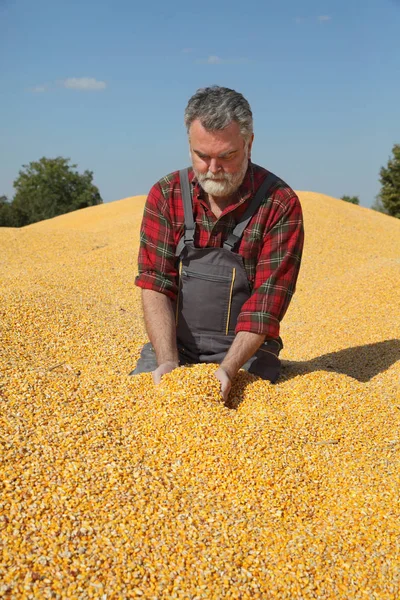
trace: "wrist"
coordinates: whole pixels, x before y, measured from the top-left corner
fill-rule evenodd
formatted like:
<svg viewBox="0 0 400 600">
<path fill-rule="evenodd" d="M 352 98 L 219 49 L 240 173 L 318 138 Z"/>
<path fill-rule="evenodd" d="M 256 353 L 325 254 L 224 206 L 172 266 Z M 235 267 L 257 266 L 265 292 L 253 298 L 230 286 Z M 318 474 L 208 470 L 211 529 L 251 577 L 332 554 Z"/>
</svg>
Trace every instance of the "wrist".
<svg viewBox="0 0 400 600">
<path fill-rule="evenodd" d="M 158 366 L 164 365 L 168 365 L 176 367 L 180 366 L 179 365 L 179 361 L 178 359 L 170 358 L 171 359 L 161 360 L 163 361 L 158 361 Z"/>
<path fill-rule="evenodd" d="M 237 373 L 237 370 L 236 370 L 231 366 L 223 362 L 222 362 L 220 366 L 220 367 L 226 374 L 230 380 L 232 382 Z"/>
</svg>

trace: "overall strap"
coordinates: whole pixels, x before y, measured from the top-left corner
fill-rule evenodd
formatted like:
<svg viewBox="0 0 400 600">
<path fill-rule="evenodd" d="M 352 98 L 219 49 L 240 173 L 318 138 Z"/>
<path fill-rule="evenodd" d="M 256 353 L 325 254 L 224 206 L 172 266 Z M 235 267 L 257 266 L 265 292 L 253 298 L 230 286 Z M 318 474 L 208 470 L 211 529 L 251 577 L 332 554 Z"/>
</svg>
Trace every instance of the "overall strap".
<svg viewBox="0 0 400 600">
<path fill-rule="evenodd" d="M 179 256 L 184 246 L 187 245 L 193 246 L 194 242 L 195 226 L 193 215 L 192 196 L 191 197 L 190 184 L 188 174 L 188 168 L 179 171 L 182 200 L 183 200 L 184 214 L 185 231 L 184 235 L 178 243 L 175 255 Z"/>
<path fill-rule="evenodd" d="M 250 202 L 246 210 L 238 223 L 223 245 L 223 248 L 232 251 L 234 250 L 236 245 L 240 240 L 246 227 L 264 199 L 268 190 L 280 179 L 272 173 L 268 173 Z"/>
</svg>

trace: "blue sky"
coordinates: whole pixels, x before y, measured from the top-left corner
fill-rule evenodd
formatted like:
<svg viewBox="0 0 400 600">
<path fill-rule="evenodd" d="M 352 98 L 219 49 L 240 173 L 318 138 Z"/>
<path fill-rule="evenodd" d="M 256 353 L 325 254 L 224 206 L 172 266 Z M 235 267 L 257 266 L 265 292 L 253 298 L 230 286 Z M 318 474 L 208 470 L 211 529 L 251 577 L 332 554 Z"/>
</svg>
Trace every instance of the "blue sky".
<svg viewBox="0 0 400 600">
<path fill-rule="evenodd" d="M 252 159 L 285 179 L 294 189 L 322 192 L 339 198 L 342 194 L 359 195 L 362 205 L 370 206 L 379 190 L 379 168 L 387 162 L 394 143 L 400 143 L 400 0 L 286 0 L 208 1 L 196 2 L 150 0 L 143 3 L 125 0 L 0 0 L 0 193 L 13 197 L 12 183 L 22 165 L 42 157 L 68 156 L 82 170 L 92 170 L 104 202 L 146 193 L 161 176 L 189 164 L 187 140 L 182 116 L 188 99 L 199 87 L 216 84 L 234 88 L 248 98 L 254 114 L 255 139 Z"/>
</svg>

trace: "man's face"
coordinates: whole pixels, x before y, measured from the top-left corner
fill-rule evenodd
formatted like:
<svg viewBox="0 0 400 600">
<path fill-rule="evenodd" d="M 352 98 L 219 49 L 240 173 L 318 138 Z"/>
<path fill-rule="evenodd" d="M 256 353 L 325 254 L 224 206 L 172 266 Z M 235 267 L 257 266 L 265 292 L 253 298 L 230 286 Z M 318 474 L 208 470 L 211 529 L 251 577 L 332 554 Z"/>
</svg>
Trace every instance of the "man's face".
<svg viewBox="0 0 400 600">
<path fill-rule="evenodd" d="M 232 122 L 224 130 L 216 131 L 207 131 L 197 118 L 190 126 L 189 133 L 190 153 L 194 172 L 202 188 L 209 194 L 216 197 L 227 197 L 236 192 L 243 180 L 247 170 L 253 138 L 247 142 L 242 137 L 238 123 Z"/>
</svg>

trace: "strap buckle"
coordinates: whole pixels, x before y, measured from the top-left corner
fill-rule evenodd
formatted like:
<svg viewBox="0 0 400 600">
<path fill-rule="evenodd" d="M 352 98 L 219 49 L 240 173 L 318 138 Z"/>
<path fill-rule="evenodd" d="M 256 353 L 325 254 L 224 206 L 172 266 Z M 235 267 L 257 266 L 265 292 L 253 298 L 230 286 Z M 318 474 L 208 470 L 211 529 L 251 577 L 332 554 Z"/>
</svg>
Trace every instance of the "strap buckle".
<svg viewBox="0 0 400 600">
<path fill-rule="evenodd" d="M 224 242 L 223 247 L 224 248 L 231 251 L 235 248 L 236 244 L 239 242 L 240 238 L 236 235 L 232 233 L 228 236 L 228 237 L 226 241 Z"/>
<path fill-rule="evenodd" d="M 193 245 L 194 243 L 194 239 L 195 229 L 193 228 L 185 228 L 184 241 L 185 244 L 189 244 Z"/>
</svg>

